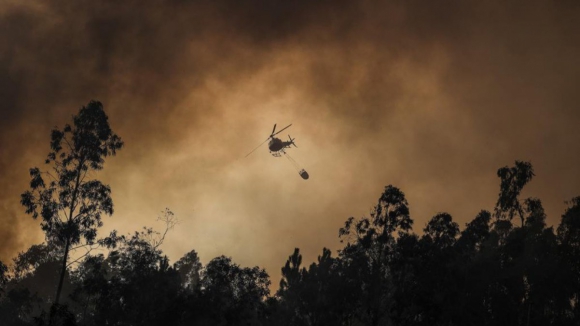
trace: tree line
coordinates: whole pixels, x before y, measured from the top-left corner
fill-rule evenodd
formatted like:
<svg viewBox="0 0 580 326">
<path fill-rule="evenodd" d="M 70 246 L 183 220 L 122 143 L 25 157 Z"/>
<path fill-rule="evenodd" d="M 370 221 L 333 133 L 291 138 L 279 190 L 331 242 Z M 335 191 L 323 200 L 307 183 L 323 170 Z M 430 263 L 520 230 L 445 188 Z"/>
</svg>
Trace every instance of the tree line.
<svg viewBox="0 0 580 326">
<path fill-rule="evenodd" d="M 92 101 L 73 118 L 73 124 L 52 131 L 46 169 L 30 168 L 30 189 L 21 194 L 21 202 L 27 214 L 39 220 L 47 240 L 17 255 L 10 264 L 0 263 L 0 325 L 287 325 L 579 325 L 580 318 L 580 197 L 571 198 L 556 230 L 546 224 L 546 215 L 539 198 L 520 198 L 521 192 L 535 175 L 530 162 L 515 161 L 514 166 L 499 168 L 500 189 L 494 212 L 483 210 L 461 230 L 450 214 L 438 213 L 429 220 L 420 235 L 414 232 L 408 203 L 403 192 L 395 186 L 387 185 L 368 217 L 348 218 L 337 232 L 343 247 L 335 254 L 325 247 L 315 262 L 306 267 L 297 247 L 283 266 L 279 289 L 270 293 L 271 280 L 263 268 L 238 266 L 230 257 L 219 256 L 203 266 L 194 249 L 172 264 L 159 247 L 177 220 L 167 208 L 160 218 L 167 226 L 162 234 L 146 228 L 128 235 L 119 235 L 114 231 L 104 237 L 97 236 L 102 215 L 114 213 L 110 187 L 93 178 L 103 168 L 106 158 L 122 149 L 124 141 L 112 131 L 101 103 Z"/>
</svg>

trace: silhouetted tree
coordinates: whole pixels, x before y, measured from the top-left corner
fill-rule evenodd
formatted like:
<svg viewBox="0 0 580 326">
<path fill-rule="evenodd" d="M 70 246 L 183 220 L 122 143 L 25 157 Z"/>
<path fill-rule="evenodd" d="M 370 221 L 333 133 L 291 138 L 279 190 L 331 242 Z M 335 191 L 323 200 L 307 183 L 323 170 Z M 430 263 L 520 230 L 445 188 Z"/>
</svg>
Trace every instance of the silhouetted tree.
<svg viewBox="0 0 580 326">
<path fill-rule="evenodd" d="M 97 311 L 108 297 L 109 287 L 111 276 L 110 266 L 106 263 L 104 255 L 100 254 L 99 255 L 86 257 L 78 266 L 72 274 L 73 284 L 75 288 L 71 295 L 77 311 L 80 325 L 94 325 L 96 320 L 101 317 L 97 315 Z"/>
<path fill-rule="evenodd" d="M 199 289 L 200 281 L 200 273 L 202 269 L 202 265 L 200 261 L 197 252 L 194 250 L 192 250 L 186 254 L 179 260 L 174 264 L 174 269 L 179 273 L 181 281 L 182 287 L 188 291 L 193 292 Z"/>
<path fill-rule="evenodd" d="M 452 265 L 455 254 L 454 246 L 459 230 L 458 226 L 447 213 L 439 213 L 429 221 L 424 229 L 424 234 L 415 245 L 414 255 L 420 259 L 414 264 L 413 274 L 415 278 L 416 286 L 414 290 L 416 296 L 412 305 L 417 312 L 412 324 L 421 325 L 442 325 L 450 323 L 449 315 L 454 311 L 454 297 L 459 292 Z"/>
<path fill-rule="evenodd" d="M 59 254 L 54 245 L 42 243 L 44 244 L 32 245 L 27 251 L 19 253 L 17 257 L 14 260 L 13 270 L 15 279 L 20 280 L 33 273 L 43 264 L 58 262 Z"/>
<path fill-rule="evenodd" d="M 101 255 L 86 258 L 72 276 L 78 289 L 72 294 L 79 305 L 79 324 L 84 325 L 159 325 L 164 323 L 177 324 L 180 316 L 173 311 L 181 287 L 178 273 L 169 264 L 168 260 L 159 249 L 154 247 L 150 241 L 148 229 L 138 232 L 129 237 L 122 237 L 118 243 L 118 247 L 110 252 L 107 258 Z"/>
<path fill-rule="evenodd" d="M 177 222 L 168 208 L 159 219 L 165 223 L 165 232 L 157 232 L 149 227 L 124 237 L 115 234 L 96 241 L 96 230 L 101 225 L 100 213 L 112 213 L 109 189 L 97 181 L 85 181 L 86 171 L 102 168 L 102 161 L 94 167 L 88 158 L 81 164 L 81 154 L 86 152 L 72 145 L 80 127 L 75 125 L 53 133 L 52 151 L 48 158 L 58 178 L 45 185 L 44 173 L 32 168 L 32 190 L 22 195 L 22 202 L 33 217 L 41 215 L 48 242 L 31 247 L 17 256 L 10 268 L 0 262 L 0 324 L 23 326 L 55 325 L 80 326 L 115 325 L 246 325 L 269 326 L 377 325 L 426 326 L 472 325 L 481 326 L 520 325 L 578 325 L 580 319 L 580 197 L 572 198 L 556 232 L 546 225 L 546 213 L 539 198 L 519 198 L 524 187 L 534 175 L 531 163 L 516 161 L 515 167 L 499 168 L 500 191 L 494 215 L 484 209 L 461 230 L 448 213 L 438 213 L 427 222 L 421 236 L 414 234 L 407 201 L 402 191 L 392 186 L 387 186 L 368 217 L 348 218 L 338 236 L 345 245 L 335 258 L 326 247 L 314 262 L 305 268 L 297 247 L 281 269 L 280 286 L 274 297 L 269 294 L 270 280 L 265 270 L 258 267 L 242 268 L 226 256 L 216 257 L 203 267 L 195 249 L 189 252 L 172 265 L 160 249 L 167 233 Z M 72 245 L 92 245 L 96 243 L 109 247 L 109 253 L 92 255 L 90 251 L 67 274 L 66 254 Z M 123 144 L 118 140 L 117 145 L 106 145 L 97 159 L 113 153 Z M 85 120 L 83 128 L 93 130 L 93 137 L 77 136 L 85 142 L 96 141 L 99 128 L 89 128 Z M 56 304 L 58 294 L 70 298 L 66 305 Z M 521 218 L 521 226 L 512 224 L 514 215 Z M 53 296 L 55 283 L 59 284 L 57 296 Z M 68 150 L 58 149 L 64 143 Z"/>
<path fill-rule="evenodd" d="M 491 223 L 492 217 L 490 212 L 482 210 L 471 222 L 467 223 L 455 245 L 456 255 L 451 268 L 453 272 L 458 290 L 453 302 L 455 314 L 451 316 L 455 324 L 460 325 L 470 324 L 475 325 L 490 325 L 490 309 L 488 296 L 490 285 L 493 281 L 499 267 L 497 259 L 497 248 L 490 239 L 491 235 Z"/>
<path fill-rule="evenodd" d="M 0 320 L 2 325 L 15 326 L 20 326 L 31 325 L 33 321 L 32 314 L 34 308 L 40 301 L 37 296 L 33 294 L 26 288 L 12 288 L 7 291 L 6 295 L 0 297 Z"/>
<path fill-rule="evenodd" d="M 230 257 L 221 256 L 211 260 L 202 272 L 201 286 L 202 290 L 202 298 L 205 306 L 203 319 L 211 325 L 257 325 L 264 314 L 264 301 L 269 294 L 270 280 L 265 270 L 258 267 L 248 268 L 243 268 L 232 262 Z"/>
<path fill-rule="evenodd" d="M 331 250 L 323 248 L 322 254 L 318 256 L 317 261 L 309 266 L 308 270 L 303 276 L 303 285 L 302 294 L 304 305 L 304 313 L 302 317 L 307 321 L 307 325 L 347 325 L 353 317 L 353 312 L 357 309 L 351 304 L 357 301 L 354 295 L 359 293 L 354 289 L 355 283 L 349 281 L 343 274 L 344 268 L 339 259 L 331 257 Z"/>
<path fill-rule="evenodd" d="M 418 281 L 418 277 L 421 272 L 422 256 L 422 249 L 419 243 L 419 238 L 414 234 L 403 234 L 397 240 L 393 258 L 390 264 L 390 270 L 393 280 L 393 304 L 389 312 L 394 325 L 418 325 L 422 319 L 419 298 L 421 291 Z"/>
<path fill-rule="evenodd" d="M 482 247 L 487 239 L 489 238 L 490 232 L 491 213 L 483 209 L 475 218 L 474 220 L 466 224 L 466 228 L 462 232 L 457 244 L 461 252 L 464 253 L 466 258 L 467 258 L 481 251 Z"/>
<path fill-rule="evenodd" d="M 282 277 L 277 295 L 281 301 L 281 306 L 278 319 L 281 324 L 286 325 L 308 325 L 307 304 L 305 301 L 305 278 L 307 273 L 306 269 L 302 266 L 302 257 L 299 248 L 295 248 L 293 253 L 288 259 L 281 271 Z"/>
<path fill-rule="evenodd" d="M 345 226 L 338 231 L 341 241 L 347 240 L 345 248 L 340 251 L 340 257 L 346 261 L 349 270 L 346 274 L 353 278 L 353 281 L 358 281 L 361 290 L 356 317 L 360 322 L 370 325 L 378 325 L 387 323 L 389 318 L 388 313 L 393 303 L 392 297 L 393 293 L 392 275 L 389 270 L 389 263 L 395 253 L 394 249 L 396 236 L 402 237 L 410 231 L 413 222 L 410 218 L 408 204 L 403 192 L 390 184 L 385 189 L 373 211 L 370 218 L 364 217 L 355 221 L 352 217 L 345 222 Z"/>
<path fill-rule="evenodd" d="M 13 264 L 10 268 L 11 273 L 11 277 L 6 286 L 11 295 L 11 306 L 26 307 L 20 310 L 19 317 L 22 320 L 31 320 L 32 316 L 36 316 L 44 310 L 49 311 L 51 305 L 54 301 L 54 292 L 55 286 L 58 282 L 60 265 L 57 252 L 54 247 L 46 244 L 32 245 L 27 251 L 19 253 L 17 257 L 13 260 Z M 70 280 L 67 273 L 63 281 L 63 294 L 69 293 L 71 289 Z"/>
<path fill-rule="evenodd" d="M 560 224 L 557 230 L 557 238 L 560 245 L 559 250 L 563 265 L 560 277 L 565 285 L 564 289 L 561 289 L 570 305 L 567 310 L 571 312 L 569 320 L 570 324 L 576 324 L 580 323 L 580 197 L 574 197 L 568 202 L 569 206 L 562 216 Z"/>
<path fill-rule="evenodd" d="M 459 228 L 457 223 L 453 222 L 451 216 L 447 213 L 439 213 L 430 220 L 424 230 L 424 234 L 423 239 L 431 243 L 433 247 L 439 250 L 451 247 L 455 244 L 456 238 L 459 233 Z"/>
<path fill-rule="evenodd" d="M 86 107 L 82 107 L 77 115 L 73 117 L 73 125 L 66 125 L 62 130 L 56 129 L 52 130 L 50 146 L 51 150 L 45 162 L 51 165 L 51 171 L 42 171 L 37 168 L 30 169 L 31 180 L 30 185 L 31 189 L 22 194 L 21 201 L 26 210 L 35 220 L 39 215 L 42 219 L 41 226 L 48 239 L 62 246 L 62 257 L 60 275 L 54 303 L 59 304 L 62 287 L 66 271 L 69 252 L 73 247 L 83 241 L 89 246 L 96 242 L 97 228 L 102 225 L 101 214 L 113 214 L 113 204 L 110 194 L 110 187 L 97 180 L 90 180 L 91 171 L 101 170 L 107 156 L 113 155 L 123 146 L 123 142 L 111 129 L 106 115 L 100 102 L 92 101 Z"/>
<path fill-rule="evenodd" d="M 522 226 L 524 223 L 524 211 L 520 203 L 518 198 L 523 188 L 534 176 L 533 168 L 530 162 L 516 161 L 514 167 L 505 167 L 498 169 L 497 174 L 501 180 L 499 197 L 496 206 L 495 211 L 498 218 L 506 215 L 510 222 L 517 213 L 520 217 Z"/>
</svg>

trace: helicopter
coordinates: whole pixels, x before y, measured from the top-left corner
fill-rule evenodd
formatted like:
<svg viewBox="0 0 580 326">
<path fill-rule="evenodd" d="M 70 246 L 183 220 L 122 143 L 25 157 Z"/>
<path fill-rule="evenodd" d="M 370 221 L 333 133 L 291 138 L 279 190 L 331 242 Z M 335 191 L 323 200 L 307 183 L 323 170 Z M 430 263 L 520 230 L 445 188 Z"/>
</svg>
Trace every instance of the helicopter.
<svg viewBox="0 0 580 326">
<path fill-rule="evenodd" d="M 291 145 L 297 148 L 296 144 L 294 142 L 295 139 L 288 135 L 288 141 L 283 141 L 275 136 L 293 125 L 291 124 L 276 132 L 276 128 L 277 124 L 274 124 L 273 130 L 266 140 L 259 145 L 246 155 L 245 158 L 251 154 L 260 147 L 267 141 L 269 141 L 268 148 L 271 154 L 275 157 L 281 157 L 283 153 L 298 171 L 299 168 L 299 175 L 305 180 L 309 178 L 308 173 L 304 169 L 300 169 L 298 164 L 286 153 L 286 149 L 291 147 Z"/>
<path fill-rule="evenodd" d="M 288 135 L 289 141 L 283 141 L 278 138 L 274 137 L 276 135 L 280 133 L 291 126 L 293 124 L 291 124 L 287 126 L 281 130 L 275 133 L 276 125 L 277 124 L 275 124 L 271 134 L 268 139 L 270 139 L 270 142 L 268 144 L 269 149 L 271 153 L 279 152 L 280 151 L 287 147 L 290 147 L 290 145 L 297 147 L 295 143 L 294 144 L 294 139 L 289 136 L 291 135 Z"/>
</svg>

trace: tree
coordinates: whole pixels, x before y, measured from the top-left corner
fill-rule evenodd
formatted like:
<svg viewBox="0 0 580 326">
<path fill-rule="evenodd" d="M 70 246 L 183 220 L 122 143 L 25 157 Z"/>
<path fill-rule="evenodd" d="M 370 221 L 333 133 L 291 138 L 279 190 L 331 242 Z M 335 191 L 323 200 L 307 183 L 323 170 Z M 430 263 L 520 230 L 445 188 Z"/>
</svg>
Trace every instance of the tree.
<svg viewBox="0 0 580 326">
<path fill-rule="evenodd" d="M 110 291 L 109 286 L 112 282 L 108 282 L 107 278 L 111 278 L 110 273 L 110 268 L 102 254 L 86 257 L 78 266 L 72 274 L 74 289 L 71 296 L 75 303 L 78 311 L 79 320 L 79 324 L 84 325 L 91 325 L 98 320 L 97 309 L 107 300 L 107 295 Z"/>
<path fill-rule="evenodd" d="M 290 325 L 307 325 L 306 319 L 307 311 L 307 305 L 304 294 L 305 288 L 304 278 L 308 275 L 306 269 L 301 267 L 302 259 L 299 248 L 295 248 L 293 253 L 288 259 L 281 271 L 282 277 L 279 290 L 277 292 L 277 296 L 280 300 L 281 306 L 281 312 L 280 322 L 284 322 Z"/>
<path fill-rule="evenodd" d="M 461 235 L 457 243 L 459 249 L 465 253 L 467 258 L 480 250 L 483 244 L 490 234 L 490 229 L 491 213 L 485 210 L 481 210 L 474 220 L 466 224 L 465 230 L 461 232 Z"/>
<path fill-rule="evenodd" d="M 42 171 L 36 167 L 30 169 L 30 189 L 21 194 L 21 203 L 26 209 L 26 213 L 32 215 L 33 219 L 42 218 L 41 227 L 49 241 L 57 244 L 62 250 L 60 274 L 54 304 L 59 304 L 63 281 L 66 272 L 69 253 L 75 245 L 90 246 L 96 243 L 97 230 L 102 224 L 102 214 L 113 215 L 113 204 L 110 187 L 97 180 L 91 180 L 92 172 L 103 169 L 105 158 L 115 154 L 123 145 L 123 141 L 112 131 L 101 102 L 91 101 L 86 107 L 82 107 L 77 115 L 73 117 L 73 125 L 66 125 L 62 130 L 54 129 L 51 134 L 50 151 L 45 162 L 52 167 L 49 171 Z"/>
<path fill-rule="evenodd" d="M 19 281 L 38 270 L 39 266 L 49 263 L 56 263 L 58 260 L 58 254 L 56 249 L 51 244 L 44 244 L 32 245 L 27 251 L 19 253 L 17 257 L 13 259 L 14 263 L 13 268 L 14 274 L 14 278 Z"/>
<path fill-rule="evenodd" d="M 426 325 L 440 325 L 453 324 L 452 318 L 457 313 L 455 299 L 460 292 L 458 288 L 460 281 L 456 272 L 451 266 L 455 255 L 454 245 L 459 231 L 457 223 L 453 222 L 451 215 L 447 213 L 438 213 L 429 221 L 424 229 L 424 233 L 419 242 L 419 255 L 421 259 L 419 267 L 416 272 L 418 285 L 417 291 L 420 293 L 418 297 L 418 305 L 420 309 L 420 321 Z"/>
<path fill-rule="evenodd" d="M 213 259 L 209 262 L 203 271 L 201 280 L 202 298 L 207 308 L 204 313 L 206 314 L 205 318 L 210 320 L 209 325 L 256 325 L 263 314 L 264 306 L 264 300 L 269 294 L 269 288 L 270 282 L 269 277 L 265 270 L 258 267 L 248 268 L 243 268 L 236 264 L 229 257 L 221 256 Z"/>
<path fill-rule="evenodd" d="M 195 250 L 192 250 L 186 254 L 179 260 L 174 264 L 174 269 L 177 270 L 180 276 L 182 287 L 187 290 L 191 292 L 196 291 L 199 287 L 200 277 L 200 273 L 202 266 L 197 253 Z"/>
<path fill-rule="evenodd" d="M 0 299 L 0 320 L 2 325 L 19 326 L 29 326 L 32 319 L 31 314 L 40 300 L 26 288 L 14 288 L 7 291 L 6 295 Z"/>
<path fill-rule="evenodd" d="M 452 317 L 456 324 L 489 325 L 490 310 L 487 296 L 493 279 L 498 272 L 497 251 L 490 240 L 492 216 L 490 212 L 482 209 L 472 221 L 468 223 L 454 246 L 457 252 L 450 268 L 454 274 L 455 282 L 459 288 L 454 297 L 454 313 Z"/>
<path fill-rule="evenodd" d="M 317 262 L 311 264 L 308 269 L 300 267 L 302 258 L 297 247 L 294 252 L 288 259 L 282 270 L 282 278 L 277 295 L 280 307 L 275 325 L 343 325 L 348 323 L 349 316 L 353 309 L 351 305 L 356 297 L 354 295 L 358 293 L 348 280 L 342 274 L 341 260 L 331 257 L 331 251 L 323 247 L 322 254 L 318 257 Z"/>
<path fill-rule="evenodd" d="M 293 253 L 288 259 L 285 265 L 281 270 L 282 274 L 282 278 L 280 282 L 280 288 L 278 293 L 281 294 L 300 283 L 302 280 L 302 275 L 306 273 L 305 269 L 300 267 L 302 263 L 302 256 L 300 252 L 299 248 L 295 248 Z"/>
<path fill-rule="evenodd" d="M 87 315 L 87 321 L 88 325 L 111 325 L 158 325 L 164 323 L 175 325 L 180 316 L 172 311 L 176 304 L 181 288 L 179 274 L 169 264 L 168 258 L 154 244 L 160 242 L 151 240 L 151 229 L 146 229 L 129 237 L 122 237 L 117 248 L 111 251 L 105 261 L 99 258 L 92 261 L 87 260 L 83 269 L 83 275 L 79 279 L 83 292 L 89 303 L 94 301 L 94 317 Z"/>
<path fill-rule="evenodd" d="M 568 202 L 569 206 L 562 216 L 560 224 L 558 227 L 557 232 L 560 243 L 569 247 L 571 257 L 572 256 L 580 256 L 580 196 L 572 199 Z"/>
<path fill-rule="evenodd" d="M 520 216 L 522 227 L 524 223 L 524 209 L 520 203 L 518 198 L 523 188 L 535 175 L 532 166 L 530 162 L 516 161 L 514 167 L 503 167 L 498 170 L 497 173 L 501 180 L 499 197 L 495 209 L 496 217 L 500 218 L 506 215 L 511 222 L 516 213 Z"/>
<path fill-rule="evenodd" d="M 394 255 L 390 265 L 390 273 L 392 274 L 394 287 L 393 299 L 394 303 L 391 309 L 390 314 L 394 325 L 417 325 L 421 318 L 421 308 L 419 305 L 419 298 L 422 290 L 419 285 L 417 279 L 421 272 L 421 266 L 423 253 L 417 235 L 413 234 L 405 234 L 397 239 L 397 242 Z"/>
<path fill-rule="evenodd" d="M 459 227 L 456 223 L 452 221 L 452 217 L 447 213 L 439 213 L 432 218 L 428 223 L 424 230 L 424 234 L 423 238 L 431 243 L 439 249 L 447 248 L 452 246 L 455 244 L 456 238 L 459 233 Z"/>
<path fill-rule="evenodd" d="M 347 265 L 346 272 L 352 280 L 360 283 L 358 288 L 362 289 L 357 317 L 363 324 L 376 325 L 387 323 L 389 318 L 388 313 L 393 303 L 392 297 L 393 293 L 392 275 L 389 269 L 389 265 L 395 255 L 396 239 L 407 235 L 411 229 L 413 222 L 410 217 L 408 203 L 403 192 L 394 186 L 390 185 L 385 188 L 371 214 L 370 218 L 364 217 L 357 220 L 351 217 L 345 222 L 345 226 L 338 231 L 341 242 L 347 240 L 345 248 L 340 251 L 340 258 L 344 259 Z"/>
<path fill-rule="evenodd" d="M 571 199 L 568 203 L 569 206 L 562 216 L 560 224 L 557 229 L 557 236 L 559 244 L 560 255 L 565 268 L 562 269 L 566 272 L 563 278 L 567 287 L 566 293 L 568 302 L 572 302 L 572 317 L 575 323 L 580 322 L 580 230 L 580 196 Z"/>
</svg>

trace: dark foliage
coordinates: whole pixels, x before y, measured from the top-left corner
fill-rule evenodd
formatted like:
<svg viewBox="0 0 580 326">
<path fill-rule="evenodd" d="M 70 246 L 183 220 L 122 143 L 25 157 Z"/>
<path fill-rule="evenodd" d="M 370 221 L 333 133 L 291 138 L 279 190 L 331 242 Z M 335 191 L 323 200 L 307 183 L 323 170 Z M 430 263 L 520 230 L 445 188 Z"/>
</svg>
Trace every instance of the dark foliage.
<svg viewBox="0 0 580 326">
<path fill-rule="evenodd" d="M 48 244 L 35 245 L 18 256 L 9 268 L 0 261 L 0 321 L 2 325 L 239 325 L 520 325 L 580 325 L 580 196 L 571 200 L 556 230 L 546 225 L 546 216 L 540 198 L 519 198 L 523 188 L 535 176 L 531 163 L 516 161 L 515 166 L 499 168 L 500 190 L 494 214 L 483 209 L 462 231 L 449 213 L 438 213 L 427 222 L 421 234 L 413 234 L 409 206 L 403 191 L 389 184 L 380 196 L 369 217 L 349 218 L 338 232 L 343 245 L 336 256 L 325 247 L 315 263 L 304 266 L 299 248 L 295 249 L 283 267 L 278 292 L 270 296 L 270 279 L 265 270 L 258 267 L 241 267 L 225 256 L 216 257 L 204 267 L 194 249 L 172 265 L 159 247 L 176 221 L 168 209 L 165 213 L 166 231 L 162 234 L 149 229 L 126 236 L 119 236 L 114 232 L 107 238 L 96 241 L 96 231 L 101 225 L 101 214 L 112 214 L 111 189 L 95 180 L 85 180 L 88 171 L 103 169 L 104 158 L 122 147 L 122 142 L 110 129 L 100 103 L 92 102 L 74 118 L 74 125 L 53 131 L 48 163 L 54 168 L 52 174 L 31 168 L 31 190 L 22 194 L 22 203 L 34 218 L 41 217 Z M 87 255 L 76 265 L 66 264 L 69 246 L 80 243 L 91 245 L 97 243 L 110 248 L 105 254 Z M 514 216 L 520 217 L 519 227 L 512 223 Z M 66 305 L 58 303 L 60 293 L 66 300 Z"/>
<path fill-rule="evenodd" d="M 62 252 L 59 281 L 54 299 L 55 309 L 51 309 L 50 318 L 56 313 L 62 313 L 62 308 L 59 304 L 68 263 L 68 256 L 73 247 L 84 241 L 84 246 L 90 246 L 96 243 L 97 230 L 102 224 L 101 216 L 105 214 L 110 215 L 114 212 L 110 187 L 90 178 L 90 172 L 102 169 L 107 156 L 114 155 L 123 145 L 122 140 L 112 131 L 101 102 L 91 101 L 86 107 L 82 107 L 77 115 L 73 117 L 73 125 L 66 125 L 62 130 L 54 129 L 51 134 L 50 151 L 45 162 L 51 169 L 44 171 L 36 167 L 30 169 L 30 189 L 21 194 L 21 203 L 34 219 L 42 217 L 41 226 L 50 245 Z"/>
</svg>

